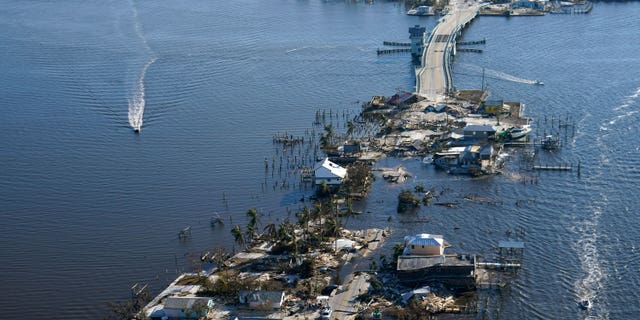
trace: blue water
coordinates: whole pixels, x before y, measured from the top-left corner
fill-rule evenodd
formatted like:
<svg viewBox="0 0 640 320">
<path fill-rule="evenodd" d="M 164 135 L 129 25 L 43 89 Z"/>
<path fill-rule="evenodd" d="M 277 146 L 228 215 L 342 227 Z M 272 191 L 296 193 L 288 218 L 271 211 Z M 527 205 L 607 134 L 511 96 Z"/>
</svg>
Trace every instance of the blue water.
<svg viewBox="0 0 640 320">
<path fill-rule="evenodd" d="M 383 40 L 406 41 L 408 27 L 418 23 L 432 28 L 434 17 L 407 17 L 401 4 L 383 1 L 372 5 L 347 1 L 238 1 L 226 3 L 207 1 L 74 1 L 54 2 L 9 0 L 0 12 L 0 104 L 3 110 L 0 120 L 0 289 L 0 309 L 5 317 L 76 319 L 99 317 L 108 301 L 127 299 L 133 283 L 148 283 L 154 294 L 175 277 L 177 271 L 191 270 L 191 262 L 201 251 L 220 246 L 234 250 L 229 227 L 244 223 L 247 208 L 258 207 L 263 221 L 283 219 L 300 205 L 298 198 L 311 192 L 286 174 L 265 174 L 264 159 L 279 161 L 271 137 L 277 132 L 308 135 L 317 109 L 353 115 L 371 95 L 390 94 L 397 88 L 413 88 L 413 67 L 407 55 L 375 55 Z M 458 252 L 490 251 L 508 228 L 525 227 L 527 234 L 526 266 L 505 296 L 496 300 L 501 318 L 551 319 L 629 319 L 640 312 L 634 297 L 638 284 L 637 231 L 638 134 L 640 76 L 638 3 L 597 4 L 591 14 L 511 18 L 479 17 L 463 35 L 466 40 L 487 39 L 483 54 L 461 53 L 456 58 L 454 82 L 458 88 L 479 87 L 483 67 L 492 96 L 526 102 L 528 115 L 539 121 L 572 115 L 576 130 L 558 153 L 542 155 L 546 161 L 581 162 L 581 173 L 523 172 L 512 162 L 509 174 L 481 180 L 450 176 L 419 165 L 415 159 L 381 161 L 380 167 L 403 163 L 417 175 L 406 186 L 387 185 L 378 178 L 370 199 L 361 204 L 367 213 L 348 222 L 352 226 L 384 226 L 395 210 L 395 192 L 418 183 L 451 189 L 450 197 L 472 193 L 503 201 L 496 205 L 465 203 L 458 208 L 423 207 L 418 214 L 429 218 L 429 222 L 406 224 L 407 217 L 396 217 L 390 224 L 396 231 L 390 243 L 411 232 L 442 233 Z M 594 308 L 588 313 L 577 311 L 575 301 L 583 297 L 594 299 Z M 210 228 L 209 217 L 217 211 L 226 219 L 224 227 Z M 177 232 L 188 225 L 193 227 L 190 241 L 178 241 Z M 516 79 L 544 81 L 544 86 L 526 85 Z M 131 123 L 142 123 L 141 135 L 134 135 Z M 295 187 L 276 187 L 286 181 Z M 527 205 L 516 205 L 517 200 L 527 200 Z"/>
</svg>

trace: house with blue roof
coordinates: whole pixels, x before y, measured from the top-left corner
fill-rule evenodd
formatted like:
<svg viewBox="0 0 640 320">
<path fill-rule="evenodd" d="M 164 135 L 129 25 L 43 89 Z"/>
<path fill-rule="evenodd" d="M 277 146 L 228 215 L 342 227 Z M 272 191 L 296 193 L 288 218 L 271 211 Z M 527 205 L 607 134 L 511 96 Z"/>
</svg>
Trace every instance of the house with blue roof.
<svg viewBox="0 0 640 320">
<path fill-rule="evenodd" d="M 406 255 L 429 256 L 436 256 L 443 255 L 445 246 L 443 236 L 441 235 L 422 234 L 418 234 L 413 236 L 404 236 L 405 244 L 403 254 Z"/>
</svg>

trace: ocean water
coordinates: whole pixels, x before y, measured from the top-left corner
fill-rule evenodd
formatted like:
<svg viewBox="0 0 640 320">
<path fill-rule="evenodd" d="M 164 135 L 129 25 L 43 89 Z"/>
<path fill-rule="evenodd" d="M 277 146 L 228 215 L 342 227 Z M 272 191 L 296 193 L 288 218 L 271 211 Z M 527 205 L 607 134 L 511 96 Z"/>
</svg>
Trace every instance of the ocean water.
<svg viewBox="0 0 640 320">
<path fill-rule="evenodd" d="M 237 1 L 229 4 L 216 1 L 9 1 L 0 10 L 0 107 L 0 220 L 1 309 L 5 317 L 76 319 L 101 317 L 107 302 L 128 299 L 133 283 L 149 284 L 153 294 L 175 278 L 177 271 L 191 270 L 191 262 L 202 251 L 217 247 L 234 250 L 229 227 L 246 222 L 245 211 L 254 206 L 262 213 L 261 222 L 278 221 L 300 206 L 299 198 L 312 192 L 286 173 L 265 172 L 264 162 L 280 162 L 271 136 L 279 132 L 308 136 L 317 110 L 348 116 L 356 113 L 362 100 L 414 87 L 413 68 L 408 55 L 375 55 L 383 40 L 407 41 L 409 25 L 435 26 L 435 17 L 407 17 L 401 4 L 393 2 L 309 1 Z M 366 213 L 347 222 L 349 227 L 389 226 L 396 230 L 389 244 L 415 232 L 440 233 L 460 252 L 489 252 L 509 229 L 525 228 L 527 246 L 525 267 L 506 293 L 495 299 L 494 317 L 537 319 L 629 319 L 640 313 L 635 301 L 639 264 L 637 256 L 638 223 L 638 117 L 640 90 L 638 3 L 596 4 L 591 14 L 516 18 L 480 17 L 464 32 L 463 39 L 487 39 L 483 54 L 461 53 L 456 57 L 454 81 L 458 88 L 479 88 L 484 67 L 485 82 L 494 97 L 523 101 L 540 135 L 552 118 L 571 118 L 572 131 L 559 152 L 539 154 L 544 163 L 581 162 L 581 172 L 528 172 L 517 168 L 518 149 L 505 151 L 513 155 L 506 174 L 488 179 L 457 178 L 421 165 L 414 159 L 385 159 L 378 166 L 406 165 L 415 175 L 405 185 L 389 185 L 378 179 L 369 199 L 359 204 Z M 395 192 L 417 184 L 447 189 L 445 196 L 457 201 L 468 193 L 496 200 L 492 205 L 464 201 L 458 208 L 423 207 L 417 214 L 420 220 L 395 214 Z M 588 296 L 595 304 L 588 313 L 577 310 L 575 302 Z M 209 219 L 217 211 L 225 218 L 225 226 L 210 228 Z M 177 232 L 191 225 L 192 238 L 180 242 Z M 538 78 L 545 86 L 532 86 L 525 82 Z M 141 135 L 133 134 L 134 126 L 141 126 Z"/>
</svg>

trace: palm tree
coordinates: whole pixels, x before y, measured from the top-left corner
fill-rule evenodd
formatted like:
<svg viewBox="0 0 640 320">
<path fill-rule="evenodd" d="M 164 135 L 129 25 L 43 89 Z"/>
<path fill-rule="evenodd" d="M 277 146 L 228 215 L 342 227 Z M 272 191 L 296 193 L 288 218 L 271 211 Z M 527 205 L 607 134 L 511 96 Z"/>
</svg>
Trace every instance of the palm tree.
<svg viewBox="0 0 640 320">
<path fill-rule="evenodd" d="M 352 135 L 354 130 L 355 130 L 355 126 L 353 122 L 351 121 L 347 121 L 346 126 L 347 124 L 347 129 L 346 134 L 347 136 L 351 136 Z"/>
<path fill-rule="evenodd" d="M 321 146 L 324 147 L 328 147 L 332 142 L 334 134 L 334 130 L 331 124 L 327 125 L 325 125 L 324 129 L 326 133 L 327 134 L 321 134 L 320 137 L 319 141 Z"/>
<path fill-rule="evenodd" d="M 340 220 L 335 217 L 329 217 L 325 218 L 325 229 L 324 229 L 327 235 L 331 237 L 337 236 L 339 232 L 341 227 L 341 223 Z"/>
<path fill-rule="evenodd" d="M 278 235 L 278 239 L 281 241 L 287 241 L 291 240 L 292 237 L 294 232 L 293 233 L 294 228 L 292 224 L 287 220 L 284 221 L 284 222 L 279 225 L 277 233 Z"/>
<path fill-rule="evenodd" d="M 334 133 L 334 132 L 333 128 L 331 124 L 327 125 L 325 125 L 324 129 L 326 132 L 328 137 L 332 137 Z"/>
<path fill-rule="evenodd" d="M 319 140 L 320 146 L 324 148 L 325 147 L 327 147 L 329 143 L 329 137 L 322 134 L 321 133 Z"/>
<path fill-rule="evenodd" d="M 256 237 L 256 232 L 255 232 L 257 224 L 258 217 L 258 213 L 256 209 L 254 208 L 250 208 L 246 213 L 249 218 L 249 221 L 247 225 L 247 230 L 246 232 L 248 240 L 251 241 Z"/>
<path fill-rule="evenodd" d="M 322 202 L 322 201 L 315 203 L 313 209 L 312 211 L 311 209 L 311 220 L 314 222 L 316 230 L 320 230 L 319 234 L 322 241 L 323 235 L 323 222 L 324 208 Z"/>
<path fill-rule="evenodd" d="M 247 212 L 247 217 L 248 215 L 250 219 L 249 221 L 249 225 L 256 226 L 258 221 L 258 214 L 257 209 L 253 208 L 249 208 Z"/>
<path fill-rule="evenodd" d="M 298 221 L 301 226 L 305 227 L 305 232 L 309 227 L 309 223 L 312 217 L 312 214 L 308 207 L 304 206 L 302 210 L 300 211 L 300 215 Z"/>
<path fill-rule="evenodd" d="M 395 244 L 393 248 L 393 263 L 396 264 L 397 264 L 398 258 L 402 254 L 404 250 L 404 246 L 401 244 Z"/>
<path fill-rule="evenodd" d="M 277 225 L 276 227 L 275 223 L 271 222 L 272 223 L 267 224 L 264 229 L 264 234 L 267 238 L 268 241 L 270 241 L 274 242 L 278 240 L 277 237 L 278 239 Z"/>
<path fill-rule="evenodd" d="M 235 242 L 241 246 L 246 248 L 246 244 L 244 234 L 241 228 L 238 224 L 231 229 L 231 234 L 233 235 Z"/>
<path fill-rule="evenodd" d="M 248 223 L 246 233 L 247 237 L 246 238 L 247 242 L 251 243 L 255 238 L 256 236 L 254 225 Z"/>
</svg>

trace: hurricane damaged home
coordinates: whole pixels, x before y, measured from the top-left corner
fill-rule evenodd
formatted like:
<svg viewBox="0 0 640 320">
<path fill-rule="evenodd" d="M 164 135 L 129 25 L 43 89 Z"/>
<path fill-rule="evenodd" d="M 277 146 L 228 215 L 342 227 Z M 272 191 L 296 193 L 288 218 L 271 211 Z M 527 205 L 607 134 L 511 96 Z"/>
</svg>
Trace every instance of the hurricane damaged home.
<svg viewBox="0 0 640 320">
<path fill-rule="evenodd" d="M 477 175 L 494 173 L 495 161 L 497 153 L 493 143 L 496 131 L 493 126 L 485 125 L 467 125 L 463 130 L 463 136 L 458 139 L 452 139 L 447 143 L 455 146 L 436 153 L 433 158 L 435 165 L 451 173 Z"/>
<path fill-rule="evenodd" d="M 201 282 L 194 280 L 199 278 L 198 274 L 187 273 L 181 275 L 145 307 L 143 311 L 149 318 L 154 320 L 169 319 L 198 319 L 207 314 L 215 305 L 212 298 L 198 295 L 202 288 Z"/>
<path fill-rule="evenodd" d="M 210 298 L 202 297 L 183 297 L 175 296 L 166 298 L 163 307 L 150 314 L 150 319 L 198 319 L 207 315 L 207 314 L 214 304 Z"/>
<path fill-rule="evenodd" d="M 400 281 L 406 284 L 418 285 L 419 284 L 441 284 L 453 289 L 461 291 L 470 290 L 476 288 L 475 269 L 475 257 L 471 256 L 454 254 L 444 254 L 446 243 L 441 235 L 419 234 L 418 235 L 405 237 L 404 248 L 403 254 L 398 257 L 396 270 Z"/>
<path fill-rule="evenodd" d="M 496 153 L 492 144 L 485 144 L 484 146 L 476 145 L 460 147 L 452 147 L 442 152 L 438 152 L 434 154 L 433 162 L 436 166 L 445 170 L 450 173 L 457 174 L 461 174 L 480 175 L 493 173 Z"/>
<path fill-rule="evenodd" d="M 488 143 L 495 137 L 496 130 L 493 126 L 489 125 L 466 125 L 463 130 L 463 138 L 461 143 L 469 144 L 474 143 L 474 144 L 481 143 Z"/>
<path fill-rule="evenodd" d="M 249 291 L 245 290 L 241 290 L 238 295 L 238 299 L 241 304 L 251 309 L 269 310 L 272 309 L 276 310 L 281 308 L 284 301 L 285 293 L 284 291 L 273 291 L 255 290 Z"/>
<path fill-rule="evenodd" d="M 527 133 L 529 119 L 520 117 L 524 105 L 518 102 L 509 102 L 501 99 L 487 100 L 487 92 L 480 90 L 459 91 L 441 101 L 431 101 L 419 96 L 412 96 L 401 92 L 388 99 L 379 95 L 363 105 L 362 118 L 376 119 L 380 131 L 373 137 L 369 137 L 372 150 L 396 157 L 411 156 L 429 157 L 440 168 L 452 174 L 484 175 L 497 173 L 501 163 L 496 159 L 506 141 L 511 141 Z M 504 138 L 504 127 L 510 134 L 508 139 Z"/>
<path fill-rule="evenodd" d="M 317 164 L 314 169 L 314 181 L 315 185 L 333 185 L 337 186 L 341 184 L 347 176 L 347 170 L 341 166 L 329 160 L 328 156 L 327 158 Z"/>
</svg>

